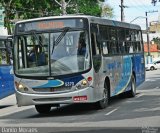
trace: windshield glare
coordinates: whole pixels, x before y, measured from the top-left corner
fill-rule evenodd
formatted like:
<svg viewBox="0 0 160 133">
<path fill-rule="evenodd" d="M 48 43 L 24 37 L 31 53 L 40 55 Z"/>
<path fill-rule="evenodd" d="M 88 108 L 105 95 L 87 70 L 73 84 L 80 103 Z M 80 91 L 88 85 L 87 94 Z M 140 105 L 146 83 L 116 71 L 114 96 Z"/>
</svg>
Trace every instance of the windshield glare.
<svg viewBox="0 0 160 133">
<path fill-rule="evenodd" d="M 17 36 L 15 40 L 16 40 L 16 43 L 15 48 L 16 52 L 14 53 L 15 57 L 16 64 L 15 70 L 16 74 L 26 76 L 54 76 L 68 74 L 80 72 L 87 70 L 90 66 L 90 56 L 89 51 L 88 36 L 87 32 L 83 31 L 69 31 L 65 33 L 65 34 L 61 32 L 51 33 L 34 34 Z"/>
</svg>

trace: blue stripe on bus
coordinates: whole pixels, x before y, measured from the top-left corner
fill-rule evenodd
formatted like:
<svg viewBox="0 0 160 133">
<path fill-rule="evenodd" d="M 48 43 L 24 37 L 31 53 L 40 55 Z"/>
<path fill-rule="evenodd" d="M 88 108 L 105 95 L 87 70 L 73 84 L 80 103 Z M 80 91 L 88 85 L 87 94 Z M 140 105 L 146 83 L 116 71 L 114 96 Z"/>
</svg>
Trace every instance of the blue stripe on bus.
<svg viewBox="0 0 160 133">
<path fill-rule="evenodd" d="M 117 85 L 115 89 L 115 95 L 119 94 L 125 91 L 130 82 L 130 81 L 132 74 L 132 62 L 131 57 L 127 56 L 128 57 L 124 57 L 123 60 L 123 65 L 121 79 L 119 83 Z"/>
<path fill-rule="evenodd" d="M 65 85 L 65 86 L 69 84 L 70 83 L 74 83 L 70 85 L 75 85 L 76 84 L 83 79 L 85 78 L 81 75 L 74 77 L 70 77 L 59 80 L 59 79 L 52 80 L 48 80 L 48 83 L 45 83 L 45 84 L 32 87 L 33 88 L 40 88 L 38 89 L 42 88 L 57 87 L 59 87 Z"/>
<path fill-rule="evenodd" d="M 12 66 L 0 66 L 0 99 L 1 99 L 14 93 L 15 92 L 13 79 L 13 75 L 11 74 L 10 73 L 11 68 L 12 70 Z"/>
<path fill-rule="evenodd" d="M 59 80 L 48 80 L 48 83 L 38 86 L 32 87 L 35 88 L 43 88 L 54 87 L 58 87 L 63 85 L 65 83 L 63 81 Z"/>
</svg>

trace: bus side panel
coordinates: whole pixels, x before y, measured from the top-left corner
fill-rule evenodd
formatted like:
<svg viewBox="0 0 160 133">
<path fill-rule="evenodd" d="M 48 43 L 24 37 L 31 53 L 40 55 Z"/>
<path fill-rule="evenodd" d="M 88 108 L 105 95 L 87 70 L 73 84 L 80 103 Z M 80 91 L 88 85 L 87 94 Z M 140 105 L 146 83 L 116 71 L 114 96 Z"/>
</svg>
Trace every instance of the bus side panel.
<svg viewBox="0 0 160 133">
<path fill-rule="evenodd" d="M 131 86 L 130 88 L 130 82 L 132 74 L 132 64 L 133 66 L 132 60 L 132 56 L 130 55 L 124 55 L 126 56 L 121 56 L 105 57 L 104 60 L 104 70 L 106 71 L 105 75 L 109 77 L 110 81 L 110 88 L 111 88 L 110 90 L 111 96 L 114 96 L 124 92 L 130 90 Z"/>
<path fill-rule="evenodd" d="M 0 81 L 0 99 L 1 99 L 14 93 L 15 89 L 14 88 L 13 75 L 10 74 L 10 70 L 13 68 L 10 66 L 1 66 L 0 69 L 0 78 L 1 76 Z"/>
<path fill-rule="evenodd" d="M 123 74 L 123 56 L 114 56 L 110 57 L 104 57 L 104 69 L 105 75 L 103 76 L 108 77 L 109 77 L 110 83 L 110 96 L 114 96 L 122 90 L 120 89 L 123 89 L 122 83 L 122 79 L 121 81 Z"/>
<path fill-rule="evenodd" d="M 145 80 L 145 67 L 144 58 L 143 54 L 136 54 L 138 55 L 134 55 L 132 58 L 133 64 L 133 71 L 135 72 L 136 76 L 136 86 L 137 86 L 144 82 Z"/>
<path fill-rule="evenodd" d="M 130 87 L 131 89 L 130 84 L 132 73 L 132 64 L 133 66 L 132 62 L 131 57 L 130 55 L 126 55 L 124 56 L 123 57 L 121 67 L 122 71 L 121 69 L 121 74 L 120 74 L 121 76 L 119 80 L 115 89 L 116 91 L 115 90 L 115 95 L 121 94 L 122 93 L 130 89 Z"/>
</svg>

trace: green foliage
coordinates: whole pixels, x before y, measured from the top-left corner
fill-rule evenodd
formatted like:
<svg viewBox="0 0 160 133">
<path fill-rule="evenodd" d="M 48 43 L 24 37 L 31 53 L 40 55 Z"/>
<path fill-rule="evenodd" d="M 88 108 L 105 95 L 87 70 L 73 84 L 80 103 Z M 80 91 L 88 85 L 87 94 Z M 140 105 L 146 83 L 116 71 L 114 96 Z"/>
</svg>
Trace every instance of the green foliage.
<svg viewBox="0 0 160 133">
<path fill-rule="evenodd" d="M 10 35 L 11 33 L 10 20 L 28 19 L 32 18 L 36 18 L 46 16 L 50 16 L 61 15 L 62 13 L 60 6 L 55 0 L 0 0 L 0 2 L 5 9 L 6 18 L 5 19 L 5 25 L 7 28 L 9 32 Z M 67 14 L 82 14 L 96 16 L 101 16 L 102 10 L 102 6 L 100 3 L 105 1 L 103 0 L 65 0 L 66 4 L 67 3 L 70 1 L 66 9 Z M 104 9 L 107 10 L 108 8 L 109 13 L 112 14 L 112 10 L 109 6 Z M 56 0 L 60 3 L 62 3 L 62 0 Z"/>
<path fill-rule="evenodd" d="M 114 16 L 113 13 L 113 8 L 110 7 L 110 6 L 106 4 L 102 6 L 102 11 L 101 15 L 102 17 L 111 18 Z"/>
<path fill-rule="evenodd" d="M 77 1 L 78 9 L 79 13 L 82 13 L 87 15 L 100 16 L 101 14 L 101 7 L 99 6 L 99 2 L 98 4 L 96 0 L 86 0 L 80 1 L 81 0 Z"/>
<path fill-rule="evenodd" d="M 152 41 L 154 41 L 154 43 L 158 45 L 158 49 L 160 49 L 160 37 L 155 37 L 157 38 L 153 38 Z"/>
</svg>

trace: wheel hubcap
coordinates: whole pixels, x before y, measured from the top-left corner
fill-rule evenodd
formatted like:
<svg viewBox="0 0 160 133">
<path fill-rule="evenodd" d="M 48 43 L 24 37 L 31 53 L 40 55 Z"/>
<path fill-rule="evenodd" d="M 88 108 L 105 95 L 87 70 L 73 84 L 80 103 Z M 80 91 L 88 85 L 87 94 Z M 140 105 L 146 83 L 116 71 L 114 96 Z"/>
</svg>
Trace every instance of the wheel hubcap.
<svg viewBox="0 0 160 133">
<path fill-rule="evenodd" d="M 108 95 L 106 94 L 108 94 L 106 88 L 104 91 L 103 98 L 103 102 L 104 104 L 108 102 L 107 101 Z"/>
</svg>

